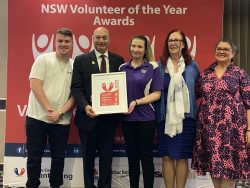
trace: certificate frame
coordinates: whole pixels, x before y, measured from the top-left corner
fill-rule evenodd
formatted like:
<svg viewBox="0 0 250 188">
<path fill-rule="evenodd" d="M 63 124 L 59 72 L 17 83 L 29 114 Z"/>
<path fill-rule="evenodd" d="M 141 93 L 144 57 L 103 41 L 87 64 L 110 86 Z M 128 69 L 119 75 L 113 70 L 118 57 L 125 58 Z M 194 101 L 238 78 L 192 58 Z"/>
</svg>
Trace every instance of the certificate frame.
<svg viewBox="0 0 250 188">
<path fill-rule="evenodd" d="M 123 113 L 128 112 L 127 95 L 126 74 L 126 72 L 114 72 L 110 73 L 106 73 L 92 74 L 92 78 L 91 82 L 92 86 L 92 107 L 96 114 L 106 114 Z"/>
</svg>

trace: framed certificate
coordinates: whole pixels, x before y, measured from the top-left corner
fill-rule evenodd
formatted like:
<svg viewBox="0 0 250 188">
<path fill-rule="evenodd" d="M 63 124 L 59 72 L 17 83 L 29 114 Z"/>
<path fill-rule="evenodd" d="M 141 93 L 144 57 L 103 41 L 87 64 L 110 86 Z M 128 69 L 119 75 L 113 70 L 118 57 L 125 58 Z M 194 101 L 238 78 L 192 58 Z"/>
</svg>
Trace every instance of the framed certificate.
<svg viewBox="0 0 250 188">
<path fill-rule="evenodd" d="M 113 73 L 92 74 L 92 107 L 94 110 L 96 114 L 106 114 L 119 113 L 123 113 L 128 111 L 127 96 L 126 77 L 126 73 L 124 72 L 115 72 Z"/>
</svg>

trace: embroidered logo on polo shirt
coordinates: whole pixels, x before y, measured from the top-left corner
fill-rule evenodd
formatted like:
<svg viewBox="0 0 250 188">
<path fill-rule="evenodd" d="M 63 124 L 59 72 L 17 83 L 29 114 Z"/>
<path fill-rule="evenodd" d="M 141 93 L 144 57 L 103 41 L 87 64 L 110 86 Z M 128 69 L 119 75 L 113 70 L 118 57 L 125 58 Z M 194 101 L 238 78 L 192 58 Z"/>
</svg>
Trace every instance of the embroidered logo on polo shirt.
<svg viewBox="0 0 250 188">
<path fill-rule="evenodd" d="M 142 69 L 141 72 L 142 73 L 144 74 L 148 71 L 146 69 Z"/>
</svg>

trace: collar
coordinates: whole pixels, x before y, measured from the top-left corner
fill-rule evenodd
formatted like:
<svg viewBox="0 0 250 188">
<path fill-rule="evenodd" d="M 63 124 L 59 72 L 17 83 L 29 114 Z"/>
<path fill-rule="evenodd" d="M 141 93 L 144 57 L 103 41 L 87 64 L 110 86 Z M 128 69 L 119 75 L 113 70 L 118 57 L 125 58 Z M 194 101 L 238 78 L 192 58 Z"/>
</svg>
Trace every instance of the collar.
<svg viewBox="0 0 250 188">
<path fill-rule="evenodd" d="M 102 55 L 105 55 L 108 59 L 109 55 L 108 57 L 108 51 L 107 51 L 103 54 L 102 54 L 95 49 L 94 49 L 96 57 L 98 58 Z"/>
<path fill-rule="evenodd" d="M 144 60 L 144 63 L 135 69 L 151 66 L 150 65 L 150 63 L 146 60 Z M 132 58 L 128 63 L 127 62 L 125 66 L 133 68 L 131 64 L 132 62 Z"/>
<path fill-rule="evenodd" d="M 213 63 L 208 67 L 209 70 L 214 71 L 216 66 L 218 63 L 217 61 Z M 233 66 L 233 61 L 227 68 L 227 70 L 232 68 Z"/>
</svg>

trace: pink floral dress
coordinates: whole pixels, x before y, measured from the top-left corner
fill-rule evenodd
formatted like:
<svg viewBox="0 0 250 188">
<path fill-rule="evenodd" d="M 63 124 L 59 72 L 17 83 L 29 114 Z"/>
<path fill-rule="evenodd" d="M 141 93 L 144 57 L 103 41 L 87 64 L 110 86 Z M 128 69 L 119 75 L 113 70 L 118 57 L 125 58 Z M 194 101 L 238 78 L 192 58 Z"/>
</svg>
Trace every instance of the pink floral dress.
<svg viewBox="0 0 250 188">
<path fill-rule="evenodd" d="M 197 83 L 197 91 L 198 97 L 201 97 L 201 101 L 199 109 L 197 130 L 192 163 L 192 168 L 196 170 L 199 175 L 205 175 L 208 171 L 213 178 L 233 179 L 250 179 L 250 148 L 246 146 L 245 135 L 245 131 L 247 127 L 247 121 L 246 110 L 250 108 L 250 79 L 244 70 L 234 66 L 231 64 L 220 78 L 216 77 L 215 70 L 216 63 L 213 63 L 211 66 L 203 71 Z"/>
</svg>

